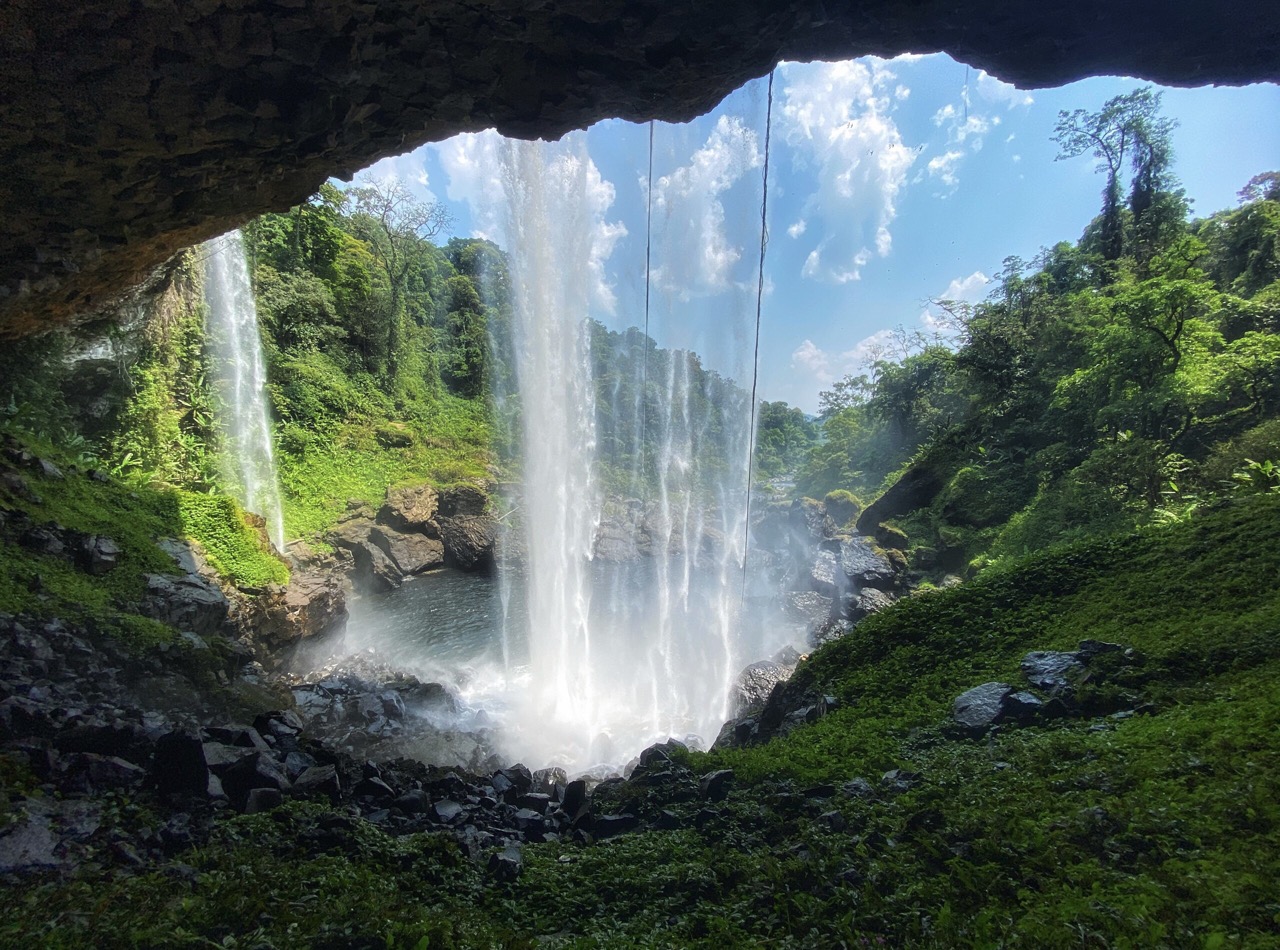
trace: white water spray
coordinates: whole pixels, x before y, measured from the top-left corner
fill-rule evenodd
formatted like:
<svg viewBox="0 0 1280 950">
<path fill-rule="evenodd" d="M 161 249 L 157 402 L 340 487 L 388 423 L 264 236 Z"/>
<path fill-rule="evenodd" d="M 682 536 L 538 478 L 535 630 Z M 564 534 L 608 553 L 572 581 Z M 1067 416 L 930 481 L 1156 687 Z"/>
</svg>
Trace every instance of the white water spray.
<svg viewBox="0 0 1280 950">
<path fill-rule="evenodd" d="M 236 230 L 204 244 L 205 264 L 205 293 L 208 310 L 207 332 L 214 345 L 217 383 L 229 415 L 225 422 L 230 444 L 224 459 L 227 477 L 243 507 L 264 517 L 270 539 L 277 550 L 284 551 L 284 532 L 281 499 L 266 397 L 266 372 L 259 333 L 256 307 L 241 233 Z"/>
<path fill-rule="evenodd" d="M 733 398 L 714 421 L 690 352 L 671 351 L 663 366 L 649 368 L 648 409 L 612 405 L 613 419 L 628 413 L 646 420 L 637 437 L 650 443 L 647 454 L 634 444 L 627 504 L 641 510 L 652 556 L 616 566 L 593 563 L 595 536 L 605 506 L 596 441 L 597 392 L 592 373 L 588 276 L 591 272 L 593 224 L 588 185 L 590 166 L 584 135 L 571 135 L 557 143 L 501 141 L 493 177 L 501 182 L 503 245 L 509 249 L 515 316 L 512 341 L 523 428 L 520 504 L 526 559 L 527 628 L 512 638 L 528 642 L 528 668 L 517 671 L 524 708 L 512 728 L 511 751 L 526 760 L 583 769 L 598 763 L 623 763 L 650 742 L 695 735 L 709 745 L 731 710 L 733 680 L 741 667 L 759 657 L 760 644 L 741 641 L 739 616 L 749 434 L 749 397 Z M 687 302 L 684 311 L 667 315 L 672 323 L 694 316 Z"/>
</svg>

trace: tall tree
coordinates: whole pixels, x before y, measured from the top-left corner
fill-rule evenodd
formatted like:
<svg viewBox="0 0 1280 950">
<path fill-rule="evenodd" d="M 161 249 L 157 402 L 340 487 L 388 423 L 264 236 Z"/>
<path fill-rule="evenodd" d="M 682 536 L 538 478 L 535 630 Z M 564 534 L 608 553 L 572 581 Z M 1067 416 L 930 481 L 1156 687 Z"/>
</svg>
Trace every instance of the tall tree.
<svg viewBox="0 0 1280 950">
<path fill-rule="evenodd" d="M 1103 257 L 1109 261 L 1117 260 L 1125 253 L 1122 180 L 1127 164 L 1133 172 L 1128 206 L 1140 236 L 1144 235 L 1149 213 L 1156 204 L 1159 193 L 1172 187 L 1171 166 L 1173 154 L 1169 135 L 1176 124 L 1160 115 L 1161 93 L 1146 87 L 1109 99 L 1097 113 L 1081 109 L 1060 112 L 1053 138 L 1060 148 L 1058 160 L 1068 159 L 1090 152 L 1099 160 L 1098 170 L 1106 173 L 1099 235 Z"/>
<path fill-rule="evenodd" d="M 375 258 L 387 277 L 390 297 L 387 331 L 387 378 L 393 383 L 398 375 L 401 331 L 404 317 L 406 287 L 410 271 L 421 242 L 430 240 L 453 225 L 452 214 L 439 202 L 425 203 L 418 200 L 400 180 L 392 178 L 378 181 L 366 178 L 351 193 L 354 199 L 355 225 L 359 234 L 369 245 Z"/>
</svg>

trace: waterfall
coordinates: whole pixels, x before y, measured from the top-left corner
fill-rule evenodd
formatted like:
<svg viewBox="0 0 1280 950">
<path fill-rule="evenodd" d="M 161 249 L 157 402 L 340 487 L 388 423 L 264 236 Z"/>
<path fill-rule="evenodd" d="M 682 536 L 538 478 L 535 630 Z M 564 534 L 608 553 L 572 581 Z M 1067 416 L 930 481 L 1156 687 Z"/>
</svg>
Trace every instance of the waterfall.
<svg viewBox="0 0 1280 950">
<path fill-rule="evenodd" d="M 237 230 L 205 243 L 205 295 L 208 308 L 207 331 L 215 354 L 215 382 L 227 414 L 223 422 L 230 443 L 224 457 L 225 475 L 242 507 L 264 517 L 271 543 L 282 552 L 285 544 L 280 488 L 274 459 L 272 435 L 266 397 L 266 372 L 258 325 L 257 312 L 241 233 Z"/>
<path fill-rule="evenodd" d="M 635 374 L 632 405 L 618 405 L 619 390 L 600 386 L 594 376 L 588 283 L 593 259 L 586 137 L 574 133 L 557 143 L 502 140 L 490 151 L 492 180 L 502 183 L 495 216 L 509 254 L 515 315 L 510 343 L 522 422 L 519 497 L 510 500 L 520 513 L 527 614 L 503 640 L 527 643 L 528 665 L 520 670 L 524 710 L 510 738 L 513 756 L 580 770 L 598 763 L 621 764 L 650 742 L 695 736 L 708 746 L 729 714 L 734 677 L 745 664 L 760 658 L 759 645 L 742 642 L 740 608 L 750 408 L 749 395 L 732 385 L 710 392 L 696 355 L 686 350 L 663 351 L 645 371 L 649 386 L 642 392 L 640 353 L 627 364 Z M 620 504 L 637 519 L 649 549 L 645 557 L 617 565 L 595 560 L 595 536 L 607 508 Z M 608 493 L 601 476 L 604 447 L 597 440 L 597 410 L 607 404 L 613 420 L 630 419 L 630 443 L 616 451 L 630 466 L 612 466 Z M 666 305 L 665 320 L 672 325 L 700 316 L 687 300 Z M 751 310 L 743 305 L 737 328 L 715 327 L 721 337 L 742 340 Z M 672 245 L 667 254 L 671 272 L 686 249 Z"/>
</svg>

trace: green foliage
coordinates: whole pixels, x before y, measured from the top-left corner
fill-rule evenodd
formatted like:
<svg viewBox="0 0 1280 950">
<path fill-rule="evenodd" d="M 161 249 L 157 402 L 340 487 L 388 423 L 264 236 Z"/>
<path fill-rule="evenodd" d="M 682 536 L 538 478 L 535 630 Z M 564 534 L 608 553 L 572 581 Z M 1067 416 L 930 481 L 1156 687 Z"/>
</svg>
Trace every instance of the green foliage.
<svg viewBox="0 0 1280 950">
<path fill-rule="evenodd" d="M 270 551 L 261 519 L 246 515 L 232 499 L 226 496 L 175 491 L 183 535 L 199 541 L 210 564 L 219 574 L 240 588 L 257 589 L 270 583 L 285 584 L 289 579 L 288 565 Z"/>
<path fill-rule="evenodd" d="M 524 872 L 516 884 L 499 884 L 446 837 L 418 834 L 397 838 L 364 821 L 340 822 L 322 839 L 314 832 L 330 809 L 291 801 L 273 813 L 224 820 L 208 845 L 171 859 L 196 873 L 161 868 L 128 875 L 92 871 L 24 883 L 0 893 L 0 943 L 55 947 L 92 946 L 681 947 L 1106 947 L 1273 946 L 1280 864 L 1280 759 L 1274 740 L 1280 721 L 1280 595 L 1272 581 L 1280 565 L 1280 496 L 1241 498 L 1170 528 L 1059 547 L 958 588 L 914 597 L 872 617 L 801 664 L 789 689 L 837 695 L 841 709 L 762 747 L 682 756 L 695 773 L 731 766 L 737 775 L 728 800 L 675 802 L 681 830 L 632 834 L 585 846 L 565 841 L 524 846 Z M 1039 726 L 1007 727 L 981 741 L 955 737 L 945 726 L 953 696 L 981 682 L 1019 679 L 1018 660 L 1028 649 L 1071 649 L 1084 637 L 1132 645 L 1134 656 L 1095 661 L 1102 679 L 1078 684 L 1080 701 L 1095 714 Z M 906 791 L 857 796 L 818 790 L 895 767 L 920 776 Z M 1143 707 L 1138 716 L 1106 717 L 1115 704 Z"/>
</svg>

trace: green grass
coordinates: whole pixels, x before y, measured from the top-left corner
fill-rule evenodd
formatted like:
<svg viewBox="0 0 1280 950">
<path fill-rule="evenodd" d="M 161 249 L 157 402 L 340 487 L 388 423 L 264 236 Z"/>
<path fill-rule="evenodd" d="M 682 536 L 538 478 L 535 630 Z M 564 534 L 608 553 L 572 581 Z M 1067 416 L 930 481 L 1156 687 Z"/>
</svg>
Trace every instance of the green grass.
<svg viewBox="0 0 1280 950">
<path fill-rule="evenodd" d="M 306 844 L 317 812 L 305 806 L 229 822 L 210 847 L 177 858 L 198 871 L 193 880 L 156 873 L 29 884 L 0 894 L 0 944 L 53 946 L 462 947 L 754 947 L 1263 948 L 1280 946 L 1280 688 L 1280 497 L 1231 503 L 1182 525 L 1051 550 L 961 588 L 919 596 L 880 614 L 802 664 L 790 689 L 836 693 L 845 705 L 835 714 L 759 748 L 686 756 L 695 773 L 727 765 L 738 773 L 733 793 L 696 827 L 700 801 L 672 805 L 687 821 L 682 830 L 628 835 L 586 848 L 562 843 L 528 846 L 524 876 L 514 885 L 497 885 L 448 842 L 421 835 L 396 840 L 363 823 L 339 852 L 317 853 Z M 1041 727 L 1006 728 L 983 740 L 959 739 L 946 726 L 953 696 L 988 679 L 1018 680 L 1017 660 L 1029 649 L 1073 647 L 1087 636 L 1134 646 L 1140 663 L 1110 662 L 1110 681 L 1081 686 L 1082 700 L 1103 706 L 1126 695 L 1151 707 L 1136 717 L 1063 719 Z M 874 785 L 889 767 L 917 772 L 921 781 L 902 794 L 806 802 L 804 788 L 864 776 Z M 823 811 L 837 811 L 845 827 L 837 832 Z"/>
<path fill-rule="evenodd" d="M 65 478 L 45 478 L 30 468 L 18 470 L 39 500 L 32 501 L 0 487 L 0 509 L 26 513 L 35 524 L 53 524 L 89 535 L 110 537 L 122 549 L 117 567 L 97 577 L 82 571 L 69 556 L 37 555 L 10 542 L 0 541 L 0 558 L 6 567 L 0 574 L 0 611 L 89 623 L 139 649 L 170 641 L 174 631 L 135 612 L 145 589 L 144 574 L 176 572 L 173 561 L 154 542 L 167 537 L 188 538 L 201 544 L 211 565 L 230 583 L 250 588 L 288 580 L 287 566 L 270 552 L 238 506 L 226 497 L 185 492 L 162 485 L 136 485 L 91 479 L 50 446 L 32 443 L 30 450 L 61 465 Z"/>
<path fill-rule="evenodd" d="M 293 427 L 287 428 L 281 440 L 279 456 L 286 526 L 290 536 L 316 540 L 334 525 L 350 499 L 380 505 L 388 487 L 410 483 L 429 483 L 440 486 L 487 477 L 489 429 L 483 404 L 442 394 L 431 406 L 425 417 L 403 424 L 402 430 L 413 435 L 409 444 L 391 448 L 379 442 L 375 423 L 355 420 L 339 425 L 332 434 L 323 436 Z"/>
</svg>

